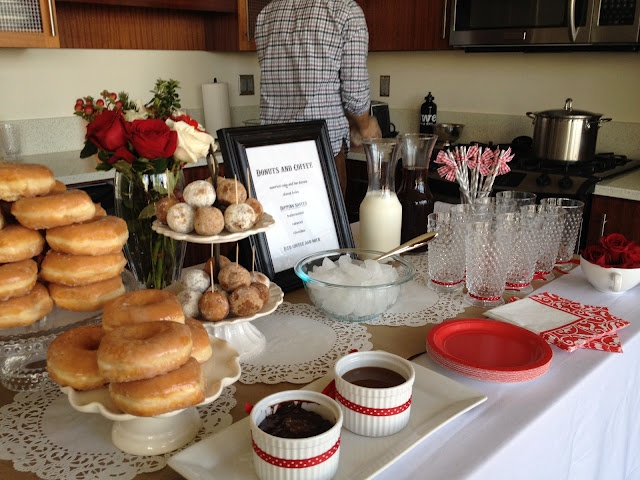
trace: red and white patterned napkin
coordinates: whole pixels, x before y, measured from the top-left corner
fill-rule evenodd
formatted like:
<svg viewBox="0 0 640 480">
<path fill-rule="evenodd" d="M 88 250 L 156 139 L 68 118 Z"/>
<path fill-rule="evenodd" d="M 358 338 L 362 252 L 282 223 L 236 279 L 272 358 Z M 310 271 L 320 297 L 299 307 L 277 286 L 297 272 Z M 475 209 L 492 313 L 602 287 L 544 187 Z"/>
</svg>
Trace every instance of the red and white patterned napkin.
<svg viewBox="0 0 640 480">
<path fill-rule="evenodd" d="M 587 305 L 564 298 L 554 293 L 545 292 L 499 306 L 484 313 L 487 317 L 519 325 L 539 334 L 549 343 L 570 352 L 580 348 L 587 348 L 611 352 L 622 352 L 622 348 L 616 332 L 630 323 L 626 320 L 612 315 L 607 307 Z"/>
</svg>

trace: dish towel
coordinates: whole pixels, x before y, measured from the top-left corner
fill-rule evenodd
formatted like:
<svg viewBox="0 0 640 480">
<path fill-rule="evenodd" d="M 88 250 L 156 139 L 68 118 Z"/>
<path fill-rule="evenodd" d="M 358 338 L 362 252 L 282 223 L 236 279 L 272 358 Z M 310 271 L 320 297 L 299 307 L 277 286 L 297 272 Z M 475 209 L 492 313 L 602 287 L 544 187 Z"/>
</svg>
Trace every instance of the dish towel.
<svg viewBox="0 0 640 480">
<path fill-rule="evenodd" d="M 539 334 L 549 343 L 570 352 L 580 348 L 587 348 L 611 352 L 622 352 L 621 344 L 616 332 L 630 323 L 611 314 L 607 307 L 587 305 L 564 298 L 554 293 L 544 292 L 511 302 L 487 311 L 485 315 L 491 318 L 515 324 Z"/>
</svg>

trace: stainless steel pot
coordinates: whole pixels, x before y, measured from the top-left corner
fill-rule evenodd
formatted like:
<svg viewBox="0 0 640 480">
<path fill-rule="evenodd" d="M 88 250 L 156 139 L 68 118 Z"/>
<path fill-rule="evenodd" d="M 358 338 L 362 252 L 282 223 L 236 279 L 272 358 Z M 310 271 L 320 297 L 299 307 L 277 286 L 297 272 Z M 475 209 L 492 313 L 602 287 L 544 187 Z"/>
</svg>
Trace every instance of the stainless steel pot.
<svg viewBox="0 0 640 480">
<path fill-rule="evenodd" d="M 528 117 L 533 119 L 534 130 L 533 139 L 533 153 L 536 158 L 570 162 L 588 161 L 594 158 L 598 131 L 601 125 L 612 120 L 611 118 L 601 118 L 603 114 L 598 114 L 585 111 L 574 110 L 572 106 L 572 98 L 567 98 L 564 109 L 525 113 Z"/>
</svg>

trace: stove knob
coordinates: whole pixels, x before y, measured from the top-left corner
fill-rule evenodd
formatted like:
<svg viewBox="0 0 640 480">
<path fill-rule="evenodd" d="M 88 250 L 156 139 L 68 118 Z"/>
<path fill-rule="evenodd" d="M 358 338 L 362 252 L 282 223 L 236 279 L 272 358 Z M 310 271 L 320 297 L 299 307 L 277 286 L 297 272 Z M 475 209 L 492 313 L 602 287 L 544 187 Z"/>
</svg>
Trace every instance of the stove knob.
<svg viewBox="0 0 640 480">
<path fill-rule="evenodd" d="M 548 174 L 544 173 L 542 174 L 536 178 L 536 183 L 537 185 L 542 187 L 547 186 L 551 183 L 551 179 Z"/>
<path fill-rule="evenodd" d="M 570 189 L 573 185 L 573 181 L 570 176 L 565 176 L 560 179 L 559 184 L 560 189 L 566 190 Z"/>
</svg>

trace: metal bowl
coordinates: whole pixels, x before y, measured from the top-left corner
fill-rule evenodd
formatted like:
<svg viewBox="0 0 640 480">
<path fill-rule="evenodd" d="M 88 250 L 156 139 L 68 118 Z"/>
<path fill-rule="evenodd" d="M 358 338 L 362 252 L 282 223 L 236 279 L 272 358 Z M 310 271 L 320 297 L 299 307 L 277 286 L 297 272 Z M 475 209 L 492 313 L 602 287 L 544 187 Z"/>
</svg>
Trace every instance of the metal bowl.
<svg viewBox="0 0 640 480">
<path fill-rule="evenodd" d="M 436 144 L 437 147 L 442 147 L 454 145 L 456 143 L 460 136 L 464 127 L 464 124 L 443 123 L 435 125 L 434 133 L 439 137 Z"/>
</svg>

